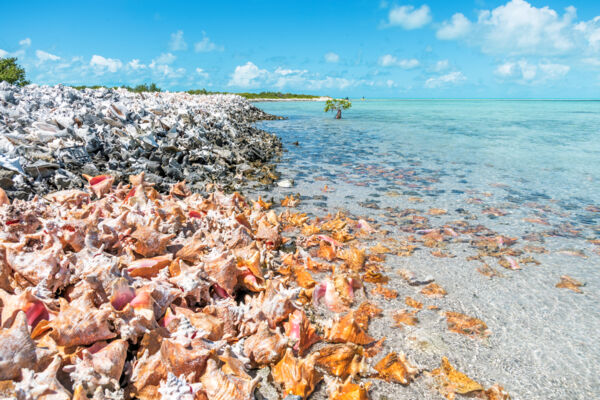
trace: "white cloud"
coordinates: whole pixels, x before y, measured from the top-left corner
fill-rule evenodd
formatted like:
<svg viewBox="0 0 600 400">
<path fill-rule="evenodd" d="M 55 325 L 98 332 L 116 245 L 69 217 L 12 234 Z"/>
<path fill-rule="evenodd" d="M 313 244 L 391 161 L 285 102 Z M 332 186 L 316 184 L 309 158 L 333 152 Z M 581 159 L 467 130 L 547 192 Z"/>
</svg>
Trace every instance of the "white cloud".
<svg viewBox="0 0 600 400">
<path fill-rule="evenodd" d="M 596 16 L 596 17 L 589 21 L 585 22 L 581 22 L 575 25 L 575 29 L 578 33 L 582 34 L 590 47 L 592 51 L 596 51 L 600 50 L 600 16 Z"/>
<path fill-rule="evenodd" d="M 410 5 L 403 6 L 398 6 L 391 9 L 388 16 L 389 19 L 387 25 L 390 26 L 400 26 L 407 30 L 411 30 L 423 27 L 428 24 L 431 20 L 430 8 L 426 5 L 422 5 L 421 7 L 415 9 L 415 7 Z"/>
<path fill-rule="evenodd" d="M 141 64 L 139 59 L 132 59 L 128 64 L 129 67 L 134 70 L 138 70 L 147 68 L 147 66 L 143 64 Z"/>
<path fill-rule="evenodd" d="M 209 74 L 201 68 L 197 67 L 195 70 L 197 74 L 198 75 L 202 78 L 207 79 L 209 76 Z"/>
<path fill-rule="evenodd" d="M 105 58 L 99 55 L 93 55 L 90 62 L 90 66 L 97 67 L 99 72 L 103 72 L 107 70 L 113 73 L 122 68 L 122 62 L 118 59 Z"/>
<path fill-rule="evenodd" d="M 405 69 L 412 69 L 418 67 L 421 63 L 416 59 L 398 59 L 390 54 L 386 54 L 379 59 L 379 64 L 384 67 L 396 66 Z"/>
<path fill-rule="evenodd" d="M 217 45 L 213 42 L 210 39 L 206 34 L 205 32 L 202 32 L 203 38 L 200 42 L 195 43 L 195 51 L 198 52 L 202 52 L 223 51 L 224 47 L 220 45 Z"/>
<path fill-rule="evenodd" d="M 237 66 L 234 71 L 228 84 L 229 86 L 233 86 L 247 88 L 255 87 L 260 84 L 259 79 L 264 77 L 268 75 L 268 71 L 263 69 L 259 69 L 255 64 L 249 61 L 245 65 L 241 66 Z"/>
<path fill-rule="evenodd" d="M 182 30 L 179 30 L 175 33 L 171 33 L 171 38 L 169 44 L 169 49 L 172 51 L 178 51 L 187 50 L 187 44 L 185 41 L 183 36 L 184 34 Z"/>
<path fill-rule="evenodd" d="M 395 86 L 395 82 L 391 79 L 386 81 L 386 86 L 389 88 L 391 88 Z"/>
<path fill-rule="evenodd" d="M 466 77 L 459 71 L 455 71 L 447 74 L 427 79 L 425 83 L 425 87 L 430 88 L 438 88 L 450 85 L 454 85 L 466 80 Z"/>
<path fill-rule="evenodd" d="M 437 61 L 434 67 L 434 70 L 439 72 L 445 70 L 449 67 L 449 62 L 446 58 L 445 60 L 441 60 Z"/>
<path fill-rule="evenodd" d="M 596 67 L 600 67 L 600 58 L 587 57 L 589 58 L 587 58 L 582 59 L 583 63 Z"/>
<path fill-rule="evenodd" d="M 339 55 L 335 53 L 331 52 L 329 52 L 324 55 L 324 57 L 326 62 L 331 63 L 337 63 L 339 60 Z"/>
<path fill-rule="evenodd" d="M 325 89 L 343 89 L 366 82 L 331 76 L 322 77 L 317 74 L 311 74 L 308 70 L 292 69 L 279 67 L 272 71 L 260 68 L 251 62 L 236 67 L 227 85 L 242 88 L 276 88 L 280 90 L 285 87 L 289 87 L 299 89 L 316 90 Z"/>
<path fill-rule="evenodd" d="M 551 80 L 559 79 L 565 76 L 570 70 L 570 66 L 566 65 L 546 62 L 535 64 L 533 64 L 525 60 L 521 60 L 519 61 L 512 61 L 506 62 L 498 66 L 494 72 L 496 75 L 505 80 L 513 80 L 521 84 L 536 83 L 542 83 Z"/>
<path fill-rule="evenodd" d="M 471 29 L 471 22 L 461 13 L 456 13 L 451 17 L 450 21 L 444 21 L 439 29 L 437 30 L 436 35 L 437 38 L 443 40 L 448 40 L 457 39 L 463 37 L 467 35 Z"/>
<path fill-rule="evenodd" d="M 60 59 L 60 57 L 44 51 L 40 50 L 36 50 L 35 55 L 36 53 L 36 56 L 40 62 L 51 61 L 56 61 Z"/>
<path fill-rule="evenodd" d="M 8 56 L 9 54 L 8 52 L 2 49 L 0 49 L 0 58 L 4 58 Z"/>
<path fill-rule="evenodd" d="M 26 38 L 20 41 L 19 40 L 19 45 L 24 47 L 28 47 L 31 46 L 31 40 L 30 38 Z"/>
<path fill-rule="evenodd" d="M 162 54 L 161 54 L 155 59 L 152 62 L 156 64 L 163 65 L 167 65 L 172 63 L 176 60 L 176 56 L 171 53 L 164 53 Z"/>
</svg>

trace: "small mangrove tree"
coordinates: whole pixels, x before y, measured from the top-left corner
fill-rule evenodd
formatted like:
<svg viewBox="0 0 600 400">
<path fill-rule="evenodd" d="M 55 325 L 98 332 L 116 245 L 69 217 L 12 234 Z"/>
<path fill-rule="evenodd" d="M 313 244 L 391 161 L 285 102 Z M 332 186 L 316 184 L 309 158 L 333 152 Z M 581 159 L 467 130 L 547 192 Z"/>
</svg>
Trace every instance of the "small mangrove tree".
<svg viewBox="0 0 600 400">
<path fill-rule="evenodd" d="M 341 119 L 342 115 L 342 110 L 348 109 L 352 106 L 351 102 L 347 99 L 332 99 L 326 101 L 324 112 L 337 111 L 335 117 L 337 119 Z"/>
</svg>

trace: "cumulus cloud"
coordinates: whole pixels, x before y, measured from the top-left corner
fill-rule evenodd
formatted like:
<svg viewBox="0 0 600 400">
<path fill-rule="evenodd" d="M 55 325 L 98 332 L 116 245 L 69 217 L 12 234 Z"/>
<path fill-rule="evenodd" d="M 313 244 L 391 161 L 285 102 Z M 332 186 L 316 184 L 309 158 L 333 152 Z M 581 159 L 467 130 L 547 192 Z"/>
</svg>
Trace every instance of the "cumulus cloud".
<svg viewBox="0 0 600 400">
<path fill-rule="evenodd" d="M 171 64 L 176 60 L 176 56 L 171 53 L 162 53 L 155 59 L 152 61 L 156 64 L 166 65 Z"/>
<path fill-rule="evenodd" d="M 431 22 L 431 15 L 429 6 L 423 4 L 421 7 L 417 8 L 411 5 L 406 5 L 402 6 L 393 7 L 389 12 L 387 26 L 399 26 L 407 30 L 411 30 L 420 28 Z"/>
<path fill-rule="evenodd" d="M 187 50 L 187 44 L 185 41 L 183 36 L 184 34 L 182 30 L 178 30 L 177 32 L 171 34 L 171 38 L 169 44 L 169 49 L 172 51 L 178 51 Z"/>
<path fill-rule="evenodd" d="M 499 77 L 505 80 L 513 80 L 521 84 L 536 83 L 541 83 L 546 81 L 559 79 L 565 76 L 570 70 L 570 66 L 566 65 L 546 62 L 536 64 L 523 60 L 518 61 L 512 61 L 506 62 L 498 66 L 494 72 Z"/>
<path fill-rule="evenodd" d="M 309 73 L 309 70 L 292 69 L 279 67 L 272 71 L 260 68 L 252 62 L 247 63 L 236 67 L 227 85 L 243 88 L 274 87 L 280 89 L 288 87 L 313 90 L 317 90 L 325 88 L 336 89 L 342 89 L 356 85 L 360 82 L 353 80 L 344 78 L 327 76 L 323 77 Z"/>
<path fill-rule="evenodd" d="M 199 67 L 195 69 L 197 75 L 204 79 L 205 79 L 209 78 L 209 74 L 201 68 L 199 68 Z"/>
<path fill-rule="evenodd" d="M 35 55 L 36 53 L 36 56 L 40 62 L 51 61 L 55 61 L 60 60 L 60 57 L 44 51 L 40 50 L 36 50 Z"/>
<path fill-rule="evenodd" d="M 195 43 L 195 51 L 198 52 L 203 52 L 222 51 L 224 50 L 224 46 L 218 45 L 211 41 L 209 37 L 207 36 L 205 32 L 202 32 L 203 38 L 200 42 Z"/>
<path fill-rule="evenodd" d="M 512 0 L 493 9 L 480 11 L 477 20 L 472 22 L 460 13 L 454 14 L 450 20 L 444 22 L 435 34 L 439 39 L 448 40 L 465 38 L 468 42 L 481 48 L 484 53 L 493 54 L 516 55 L 533 55 L 548 56 L 564 54 L 575 49 L 582 33 L 586 34 L 591 46 L 594 42 L 595 23 L 591 21 L 575 25 L 576 9 L 571 6 L 566 8 L 562 15 L 547 6 L 538 8 L 523 0 Z M 598 25 L 598 44 L 600 48 L 600 19 Z"/>
<path fill-rule="evenodd" d="M 31 46 L 31 40 L 30 38 L 26 38 L 19 41 L 19 45 L 23 47 L 27 47 Z"/>
<path fill-rule="evenodd" d="M 228 84 L 229 86 L 233 86 L 245 88 L 250 88 L 258 86 L 261 83 L 258 81 L 268 75 L 268 71 L 263 69 L 258 68 L 255 64 L 249 61 L 244 65 L 236 67 L 234 71 Z"/>
<path fill-rule="evenodd" d="M 466 80 L 466 77 L 459 71 L 455 71 L 444 75 L 428 78 L 425 83 L 425 87 L 430 88 L 438 88 L 457 84 Z"/>
<path fill-rule="evenodd" d="M 8 52 L 2 49 L 0 49 L 0 58 L 3 58 L 8 56 L 9 54 Z"/>
<path fill-rule="evenodd" d="M 134 70 L 139 70 L 147 68 L 148 67 L 144 64 L 141 64 L 139 59 L 132 59 L 128 64 L 129 67 Z"/>
<path fill-rule="evenodd" d="M 575 25 L 574 29 L 579 33 L 583 35 L 588 44 L 592 51 L 596 51 L 600 50 L 600 16 L 596 16 L 596 17 L 589 21 L 585 22 L 581 22 Z"/>
<path fill-rule="evenodd" d="M 467 35 L 471 29 L 471 22 L 461 13 L 457 13 L 452 16 L 450 20 L 442 23 L 441 27 L 437 30 L 436 35 L 437 38 L 443 40 L 450 40 L 457 39 L 463 37 Z"/>
<path fill-rule="evenodd" d="M 108 71 L 113 73 L 122 68 L 122 62 L 118 59 L 105 58 L 105 57 L 98 55 L 93 55 L 90 62 L 90 66 L 97 68 L 97 72 L 103 72 Z"/>
<path fill-rule="evenodd" d="M 398 59 L 390 54 L 386 54 L 379 59 L 379 64 L 384 67 L 389 67 L 393 66 L 398 67 L 405 69 L 412 69 L 417 67 L 421 64 L 417 59 L 411 58 L 413 59 Z"/>
<path fill-rule="evenodd" d="M 339 60 L 339 55 L 335 53 L 331 52 L 329 52 L 324 55 L 324 57 L 326 62 L 331 63 L 337 63 Z"/>
</svg>

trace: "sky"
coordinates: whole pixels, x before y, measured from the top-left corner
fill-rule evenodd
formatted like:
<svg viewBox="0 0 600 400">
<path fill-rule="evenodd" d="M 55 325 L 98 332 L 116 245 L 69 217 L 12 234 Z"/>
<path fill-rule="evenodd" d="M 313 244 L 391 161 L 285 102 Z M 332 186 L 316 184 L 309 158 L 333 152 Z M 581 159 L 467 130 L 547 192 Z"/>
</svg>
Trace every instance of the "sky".
<svg viewBox="0 0 600 400">
<path fill-rule="evenodd" d="M 108 1 L 99 1 L 13 1 L 3 4 L 0 19 L 0 57 L 17 57 L 32 82 L 41 84 L 131 85 L 154 82 L 167 90 L 207 89 L 217 91 L 256 92 L 264 90 L 337 96 L 383 98 L 600 98 L 600 0 L 420 1 L 335 0 L 275 1 Z"/>
</svg>

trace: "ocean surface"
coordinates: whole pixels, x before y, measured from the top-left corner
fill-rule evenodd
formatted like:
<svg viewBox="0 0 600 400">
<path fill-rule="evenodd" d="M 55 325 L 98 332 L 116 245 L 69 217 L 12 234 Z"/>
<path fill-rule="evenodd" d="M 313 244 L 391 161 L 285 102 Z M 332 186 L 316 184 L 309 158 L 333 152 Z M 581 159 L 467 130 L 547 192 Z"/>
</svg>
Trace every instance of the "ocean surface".
<svg viewBox="0 0 600 400">
<path fill-rule="evenodd" d="M 342 210 L 373 219 L 397 241 L 416 239 L 432 229 L 451 227 L 459 234 L 444 241 L 441 258 L 432 254 L 434 249 L 420 245 L 411 257 L 389 256 L 385 267 L 400 295 L 395 300 L 384 300 L 387 316 L 373 323 L 372 330 L 388 337 L 387 350 L 403 351 L 424 370 L 436 368 L 444 355 L 459 369 L 486 386 L 499 382 L 515 399 L 587 399 L 600 397 L 600 224 L 600 101 L 430 100 L 356 100 L 340 121 L 323 112 L 323 103 L 311 102 L 258 103 L 259 108 L 288 119 L 262 122 L 258 126 L 281 137 L 286 150 L 278 168 L 282 179 L 293 179 L 295 186 L 260 193 L 279 199 L 291 193 L 301 193 L 300 210 L 314 216 Z M 403 300 L 407 294 L 446 311 L 456 311 L 484 320 L 492 334 L 486 339 L 472 338 L 449 332 L 439 311 L 421 310 L 416 327 L 392 328 L 389 313 L 405 307 Z M 475 242 L 484 233 L 514 238 L 518 271 L 502 267 L 502 257 L 479 257 Z M 399 280 L 395 271 L 406 268 L 421 276 L 431 275 L 449 294 L 443 299 L 432 303 Z M 373 393 L 392 393 L 397 398 L 441 398 L 425 376 L 408 386 L 390 389 L 376 382 Z M 565 274 L 583 283 L 580 293 L 555 286 Z M 406 223 L 406 215 L 424 215 L 428 222 L 419 230 Z M 460 230 L 459 220 L 480 230 Z M 431 208 L 445 210 L 446 214 L 431 212 Z"/>
</svg>

